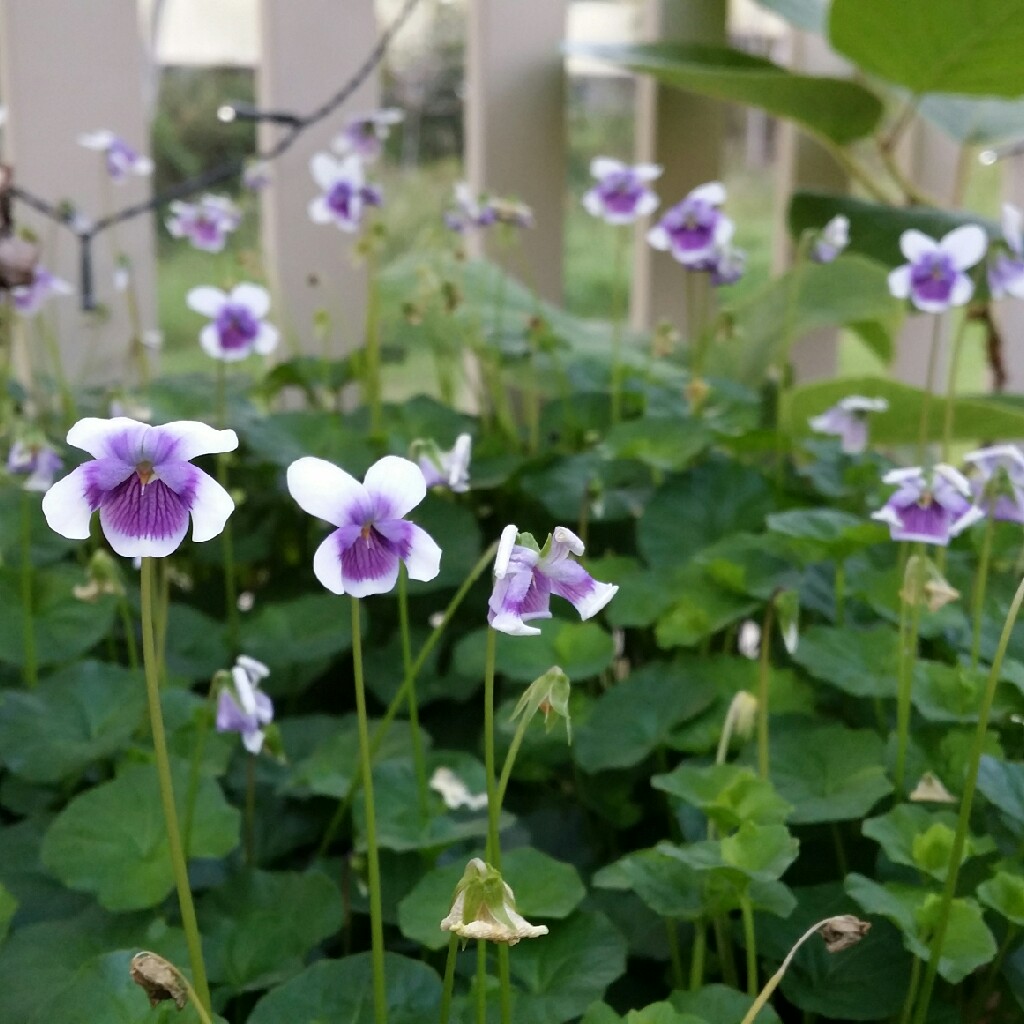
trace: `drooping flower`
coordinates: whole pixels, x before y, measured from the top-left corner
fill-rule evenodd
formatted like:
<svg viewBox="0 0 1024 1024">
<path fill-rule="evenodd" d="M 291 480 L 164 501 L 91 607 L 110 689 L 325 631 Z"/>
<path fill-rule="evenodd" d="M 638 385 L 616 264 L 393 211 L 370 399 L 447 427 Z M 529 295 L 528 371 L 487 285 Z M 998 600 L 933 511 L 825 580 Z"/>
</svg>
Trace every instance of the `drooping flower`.
<svg viewBox="0 0 1024 1024">
<path fill-rule="evenodd" d="M 84 147 L 104 154 L 107 173 L 112 181 L 120 184 L 130 175 L 147 176 L 152 173 L 154 165 L 151 159 L 142 155 L 122 139 L 109 130 L 99 130 L 94 132 L 81 134 L 78 138 L 78 143 Z"/>
<path fill-rule="evenodd" d="M 69 283 L 57 277 L 41 265 L 36 265 L 31 284 L 14 287 L 11 291 L 15 310 L 24 317 L 33 317 L 38 313 L 51 297 L 73 294 L 74 290 Z"/>
<path fill-rule="evenodd" d="M 628 224 L 652 212 L 658 205 L 659 200 L 647 184 L 660 176 L 663 168 L 652 164 L 640 164 L 632 166 L 611 158 L 600 157 L 592 161 L 590 170 L 593 177 L 597 179 L 597 184 L 583 196 L 582 202 L 586 211 L 612 225 Z"/>
<path fill-rule="evenodd" d="M 269 676 L 269 668 L 255 659 L 241 654 L 231 670 L 231 684 L 221 687 L 218 696 L 216 726 L 218 732 L 238 732 L 246 749 L 252 754 L 259 754 L 264 744 L 264 727 L 273 720 L 274 710 L 271 698 L 259 689 L 262 680 Z"/>
<path fill-rule="evenodd" d="M 541 630 L 527 624 L 530 620 L 551 617 L 550 600 L 552 593 L 564 598 L 573 604 L 582 619 L 589 619 L 606 606 L 618 590 L 617 586 L 596 581 L 581 565 L 570 558 L 570 554 L 580 556 L 584 551 L 584 543 L 566 527 L 556 527 L 541 550 L 530 534 L 520 534 L 514 525 L 509 525 L 502 532 L 494 564 L 495 583 L 489 602 L 488 621 L 494 629 L 512 635 L 537 635 Z"/>
<path fill-rule="evenodd" d="M 964 225 L 951 231 L 937 241 L 915 229 L 904 231 L 900 239 L 901 250 L 908 263 L 890 272 L 888 280 L 891 294 L 895 297 L 910 300 L 915 307 L 925 312 L 940 313 L 951 307 L 965 305 L 973 294 L 973 282 L 965 272 L 981 260 L 986 250 L 987 240 L 985 232 L 978 225 Z"/>
<path fill-rule="evenodd" d="M 891 538 L 898 541 L 917 541 L 945 546 L 962 531 L 983 517 L 983 511 L 971 502 L 971 491 L 967 480 L 953 467 L 938 463 L 927 472 L 919 467 L 893 470 L 883 476 L 883 483 L 897 485 L 897 489 L 881 509 L 872 514 L 872 518 L 889 525 Z"/>
<path fill-rule="evenodd" d="M 1014 522 L 1024 524 L 1024 455 L 1015 445 L 1003 444 L 976 450 L 963 457 L 976 471 L 971 480 L 977 502 L 986 514 L 997 520 Z"/>
<path fill-rule="evenodd" d="M 812 245 L 810 257 L 814 262 L 824 264 L 833 262 L 846 248 L 849 243 L 849 220 L 845 215 L 838 214 L 829 220 Z"/>
<path fill-rule="evenodd" d="M 232 200 L 225 196 L 205 195 L 196 203 L 175 201 L 170 204 L 170 215 L 165 223 L 169 232 L 174 238 L 187 238 L 196 249 L 211 252 L 223 251 L 228 235 L 239 227 L 241 220 L 241 212 Z"/>
<path fill-rule="evenodd" d="M 469 490 L 469 466 L 471 457 L 472 437 L 464 432 L 457 437 L 452 450 L 442 451 L 432 442 L 418 442 L 414 444 L 414 452 L 417 463 L 424 476 L 428 488 L 438 486 L 446 487 L 457 494 Z"/>
<path fill-rule="evenodd" d="M 1001 249 L 993 252 L 987 271 L 988 282 L 991 295 L 995 300 L 1009 295 L 1018 298 L 1024 298 L 1024 215 L 1019 208 L 1011 204 L 1004 204 L 1002 212 L 1002 231 L 1006 246 L 1005 250 Z"/>
<path fill-rule="evenodd" d="M 312 200 L 309 206 L 309 216 L 315 223 L 322 224 L 333 223 L 342 230 L 350 233 L 358 230 L 362 223 L 366 208 L 381 205 L 382 199 L 380 190 L 366 182 L 362 160 L 353 154 L 340 161 L 326 152 L 313 155 L 310 165 L 312 176 L 324 194 Z"/>
<path fill-rule="evenodd" d="M 303 510 L 332 524 L 336 529 L 319 545 L 312 565 L 317 579 L 331 592 L 359 597 L 390 592 L 397 582 L 400 562 L 404 562 L 410 579 L 429 581 L 437 576 L 442 552 L 434 540 L 422 529 L 404 518 L 426 496 L 426 483 L 420 469 L 410 460 L 388 455 L 370 467 L 361 483 L 329 461 L 307 456 L 292 463 L 287 470 L 288 491 Z"/>
<path fill-rule="evenodd" d="M 252 354 L 266 355 L 273 351 L 278 341 L 278 330 L 264 321 L 270 302 L 269 293 L 262 287 L 249 283 L 238 284 L 229 294 L 214 287 L 205 286 L 193 289 L 186 295 L 189 308 L 212 320 L 200 333 L 200 344 L 204 351 L 212 357 L 226 362 L 242 360 Z"/>
<path fill-rule="evenodd" d="M 669 252 L 678 262 L 692 269 L 712 269 L 710 261 L 729 244 L 733 235 L 734 223 L 719 210 L 726 197 L 725 187 L 719 182 L 711 182 L 695 188 L 680 202 L 666 211 L 657 224 L 648 232 L 647 239 L 650 245 L 656 249 Z"/>
<path fill-rule="evenodd" d="M 465 873 L 456 887 L 450 911 L 440 924 L 442 930 L 454 933 L 464 939 L 478 939 L 514 945 L 524 938 L 535 938 L 549 933 L 546 926 L 533 926 L 518 913 L 513 891 L 503 880 L 499 872 L 478 858 L 474 858 L 468 863 Z"/>
<path fill-rule="evenodd" d="M 17 440 L 12 445 L 8 454 L 7 469 L 13 474 L 25 477 L 22 488 L 27 491 L 36 491 L 45 492 L 53 483 L 55 475 L 63 467 L 63 462 L 52 447 L 44 441 L 33 441 Z"/>
<path fill-rule="evenodd" d="M 809 419 L 810 428 L 819 433 L 837 436 L 841 439 L 842 451 L 849 454 L 859 454 L 866 450 L 868 441 L 867 417 L 870 413 L 887 411 L 888 401 L 881 398 L 870 398 L 851 394 L 823 413 Z"/>
<path fill-rule="evenodd" d="M 68 539 L 88 539 L 92 512 L 99 511 L 101 528 L 114 552 L 125 557 L 163 557 L 174 551 L 184 539 L 191 515 L 193 541 L 204 542 L 220 534 L 235 504 L 225 489 L 206 473 L 190 464 L 199 455 L 233 451 L 239 442 L 233 430 L 217 430 L 200 422 L 181 420 L 154 427 L 126 417 L 103 419 L 89 417 L 81 420 L 68 431 L 67 442 L 94 457 L 54 484 L 43 497 L 42 508 L 51 529 Z"/>
<path fill-rule="evenodd" d="M 404 121 L 404 111 L 397 108 L 385 108 L 350 119 L 334 143 L 335 150 L 343 155 L 354 154 L 367 163 L 377 160 L 382 155 L 384 143 L 390 135 L 391 127 Z"/>
</svg>

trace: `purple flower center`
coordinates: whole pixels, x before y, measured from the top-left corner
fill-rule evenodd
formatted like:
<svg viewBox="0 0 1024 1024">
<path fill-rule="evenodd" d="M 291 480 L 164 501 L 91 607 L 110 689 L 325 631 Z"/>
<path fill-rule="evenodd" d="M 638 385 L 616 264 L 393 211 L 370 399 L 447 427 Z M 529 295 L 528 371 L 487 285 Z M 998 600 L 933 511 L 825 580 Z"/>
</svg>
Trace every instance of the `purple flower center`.
<svg viewBox="0 0 1024 1024">
<path fill-rule="evenodd" d="M 334 184 L 327 195 L 327 204 L 329 209 L 340 218 L 350 222 L 353 218 L 352 205 L 357 193 L 348 181 L 339 181 Z"/>
<path fill-rule="evenodd" d="M 611 174 L 598 184 L 597 191 L 604 206 L 611 212 L 618 214 L 628 214 L 633 212 L 642 196 L 644 191 L 643 183 L 639 181 L 634 173 L 629 169 Z"/>
<path fill-rule="evenodd" d="M 219 241 L 222 234 L 222 225 L 219 219 L 204 213 L 198 213 L 192 225 L 192 232 L 193 238 L 200 242 L 209 243 Z"/>
<path fill-rule="evenodd" d="M 911 266 L 911 290 L 918 298 L 933 302 L 943 303 L 948 302 L 957 277 L 957 270 L 951 256 L 943 252 L 933 252 L 925 254 Z"/>
<path fill-rule="evenodd" d="M 716 229 L 721 217 L 719 210 L 705 200 L 699 199 L 685 200 L 666 215 L 663 222 L 665 228 L 671 239 L 673 248 L 686 252 L 703 250 L 713 244 Z"/>
<path fill-rule="evenodd" d="M 91 506 L 102 508 L 109 524 L 120 533 L 134 537 L 159 539 L 172 536 L 179 530 L 192 505 L 195 491 L 193 483 L 186 486 L 179 495 L 162 481 L 154 478 L 152 464 L 143 462 L 123 481 L 107 491 L 94 495 L 87 493 Z"/>
<path fill-rule="evenodd" d="M 222 348 L 226 350 L 235 351 L 246 347 L 253 342 L 259 331 L 260 324 L 249 308 L 237 303 L 226 303 L 216 317 L 215 323 Z"/>
<path fill-rule="evenodd" d="M 107 171 L 111 177 L 117 179 L 122 177 L 128 173 L 138 158 L 138 154 L 135 150 L 120 139 L 114 139 L 105 152 Z"/>
</svg>

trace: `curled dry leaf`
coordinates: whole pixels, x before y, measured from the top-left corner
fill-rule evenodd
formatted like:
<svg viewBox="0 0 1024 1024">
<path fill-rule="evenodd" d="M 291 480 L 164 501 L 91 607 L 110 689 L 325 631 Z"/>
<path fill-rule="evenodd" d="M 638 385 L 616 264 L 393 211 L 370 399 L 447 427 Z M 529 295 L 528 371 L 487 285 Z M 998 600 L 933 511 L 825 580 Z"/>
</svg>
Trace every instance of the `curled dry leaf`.
<svg viewBox="0 0 1024 1024">
<path fill-rule="evenodd" d="M 869 922 L 862 921 L 851 915 L 839 915 L 828 919 L 822 923 L 818 930 L 824 941 L 828 952 L 833 953 L 839 952 L 857 944 L 867 933 L 871 926 Z"/>
<path fill-rule="evenodd" d="M 180 1011 L 188 1001 L 188 991 L 183 979 L 176 967 L 172 963 L 156 954 L 144 951 L 137 954 L 132 958 L 129 969 L 132 980 L 145 991 L 153 1007 L 166 1000 L 172 1000 Z"/>
</svg>

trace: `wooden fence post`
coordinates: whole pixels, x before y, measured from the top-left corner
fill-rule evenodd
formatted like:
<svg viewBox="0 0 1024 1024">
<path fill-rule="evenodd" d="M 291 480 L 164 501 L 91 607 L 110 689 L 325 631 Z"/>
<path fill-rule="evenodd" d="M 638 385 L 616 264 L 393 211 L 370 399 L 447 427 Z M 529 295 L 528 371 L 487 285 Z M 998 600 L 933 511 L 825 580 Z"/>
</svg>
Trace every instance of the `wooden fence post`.
<svg viewBox="0 0 1024 1024">
<path fill-rule="evenodd" d="M 1014 298 L 1006 298 L 995 304 L 995 315 L 1001 331 L 1003 361 L 1007 377 L 1004 390 L 1010 393 L 1024 393 L 1024 302 Z M 1005 160 L 1003 175 L 1003 200 L 1024 209 L 1024 156 L 1014 156 Z"/>
</svg>

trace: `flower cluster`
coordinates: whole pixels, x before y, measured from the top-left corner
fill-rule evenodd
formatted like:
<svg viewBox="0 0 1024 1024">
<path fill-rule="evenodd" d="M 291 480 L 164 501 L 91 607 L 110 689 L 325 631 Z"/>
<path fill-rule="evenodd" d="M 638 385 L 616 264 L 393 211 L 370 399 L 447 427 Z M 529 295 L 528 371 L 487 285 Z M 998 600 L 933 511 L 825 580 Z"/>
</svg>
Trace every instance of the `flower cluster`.
<svg viewBox="0 0 1024 1024">
<path fill-rule="evenodd" d="M 469 490 L 469 466 L 471 457 L 472 437 L 464 432 L 457 437 L 452 450 L 442 452 L 434 442 L 416 441 L 413 446 L 414 457 L 425 479 L 427 487 L 445 487 L 458 494 Z"/>
</svg>

